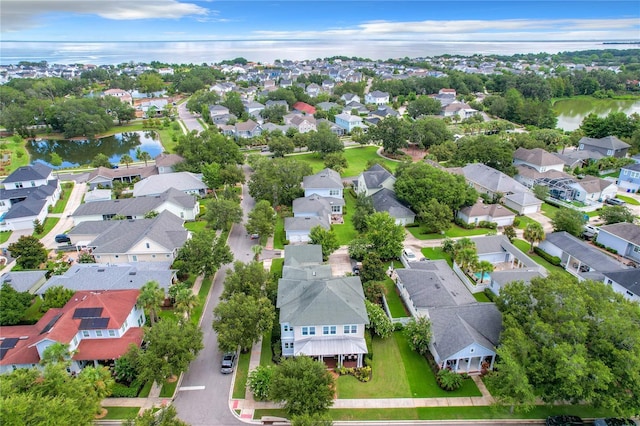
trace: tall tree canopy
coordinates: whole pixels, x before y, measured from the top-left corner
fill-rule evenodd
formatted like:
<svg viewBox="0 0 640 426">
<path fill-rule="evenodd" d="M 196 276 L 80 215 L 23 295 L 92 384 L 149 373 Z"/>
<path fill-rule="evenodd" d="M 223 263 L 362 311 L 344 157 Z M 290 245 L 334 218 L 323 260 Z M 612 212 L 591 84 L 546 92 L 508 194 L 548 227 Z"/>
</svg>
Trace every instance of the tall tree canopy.
<svg viewBox="0 0 640 426">
<path fill-rule="evenodd" d="M 204 164 L 216 163 L 222 166 L 229 164 L 233 165 L 242 163 L 244 159 L 244 155 L 240 152 L 239 147 L 235 142 L 214 130 L 209 129 L 199 133 L 193 131 L 180 137 L 176 146 L 176 152 L 186 160 L 179 164 L 176 170 L 190 171 L 198 174 Z"/>
<path fill-rule="evenodd" d="M 285 205 L 290 205 L 294 199 L 300 197 L 304 192 L 300 184 L 304 176 L 313 174 L 309 163 L 300 161 L 293 158 L 289 159 L 279 158 L 273 159 L 261 158 L 256 162 L 253 173 L 248 184 L 250 195 L 257 200 L 267 200 L 272 206 Z"/>
</svg>

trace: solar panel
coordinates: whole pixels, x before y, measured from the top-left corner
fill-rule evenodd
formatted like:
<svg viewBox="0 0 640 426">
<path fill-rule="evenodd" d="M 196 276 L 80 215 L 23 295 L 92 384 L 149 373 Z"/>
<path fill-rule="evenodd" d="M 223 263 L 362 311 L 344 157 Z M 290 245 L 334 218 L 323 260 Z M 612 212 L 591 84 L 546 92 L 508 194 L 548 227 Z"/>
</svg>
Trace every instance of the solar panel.
<svg viewBox="0 0 640 426">
<path fill-rule="evenodd" d="M 79 330 L 107 329 L 106 328 L 109 322 L 109 318 L 85 318 L 80 321 Z"/>
<path fill-rule="evenodd" d="M 9 349 L 14 348 L 17 343 L 19 340 L 19 338 L 6 338 L 1 341 L 0 342 L 0 348 L 5 349 Z"/>
<path fill-rule="evenodd" d="M 0 348 L 0 360 L 3 360 L 4 357 L 9 350 L 9 348 Z"/>
<path fill-rule="evenodd" d="M 55 315 L 52 319 L 43 329 L 39 334 L 43 334 L 48 332 L 54 325 L 62 315 L 62 313 L 58 313 L 60 314 Z"/>
<path fill-rule="evenodd" d="M 103 310 L 103 308 L 101 307 L 95 307 L 91 308 L 76 308 L 73 315 L 73 319 L 86 318 L 95 318 L 100 317 Z"/>
</svg>

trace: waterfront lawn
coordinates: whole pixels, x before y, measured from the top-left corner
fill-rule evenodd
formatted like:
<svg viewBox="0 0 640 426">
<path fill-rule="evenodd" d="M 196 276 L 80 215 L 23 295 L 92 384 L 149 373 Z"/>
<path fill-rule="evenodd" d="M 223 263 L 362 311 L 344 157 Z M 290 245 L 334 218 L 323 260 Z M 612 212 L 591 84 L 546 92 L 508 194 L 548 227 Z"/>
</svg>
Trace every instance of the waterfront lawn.
<svg viewBox="0 0 640 426">
<path fill-rule="evenodd" d="M 382 159 L 385 165 L 394 171 L 399 163 L 381 157 L 377 155 L 378 146 L 359 146 L 346 149 L 342 152 L 349 166 L 341 172 L 341 177 L 353 177 L 358 175 L 367 168 L 367 163 L 373 159 Z M 304 154 L 290 154 L 285 158 L 294 158 L 303 161 L 308 162 L 312 168 L 314 174 L 325 168 L 323 159 L 316 153 L 306 153 Z"/>
<path fill-rule="evenodd" d="M 236 374 L 233 392 L 232 397 L 234 399 L 244 399 L 246 391 L 246 385 L 249 369 L 249 365 L 251 353 L 250 351 L 246 353 L 240 353 L 237 363 L 236 368 Z"/>
<path fill-rule="evenodd" d="M 25 147 L 25 141 L 21 138 L 15 138 L 0 138 L 0 150 L 5 151 L 10 151 L 6 153 L 11 156 L 9 162 L 6 166 L 0 166 L 0 176 L 7 176 L 20 167 L 28 165 L 30 161 L 30 157 Z"/>
</svg>

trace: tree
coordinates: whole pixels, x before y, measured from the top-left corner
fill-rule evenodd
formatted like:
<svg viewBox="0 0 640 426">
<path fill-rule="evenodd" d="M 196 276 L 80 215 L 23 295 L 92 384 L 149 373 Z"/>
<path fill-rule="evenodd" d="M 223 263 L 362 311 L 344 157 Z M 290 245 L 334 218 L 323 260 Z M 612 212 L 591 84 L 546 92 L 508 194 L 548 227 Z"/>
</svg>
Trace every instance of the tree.
<svg viewBox="0 0 640 426">
<path fill-rule="evenodd" d="M 160 74 L 155 71 L 148 71 L 143 73 L 138 76 L 136 84 L 141 93 L 149 94 L 160 91 L 164 87 L 164 83 Z"/>
<path fill-rule="evenodd" d="M 546 185 L 534 185 L 533 190 L 535 197 L 543 201 L 547 199 L 550 195 L 549 191 L 549 187 Z"/>
<path fill-rule="evenodd" d="M 478 256 L 475 247 L 473 248 L 464 248 L 456 250 L 454 260 L 460 267 L 463 271 L 468 271 L 475 268 L 478 262 Z"/>
<path fill-rule="evenodd" d="M 326 230 L 320 226 L 316 226 L 311 229 L 309 234 L 311 243 L 320 245 L 322 248 L 323 259 L 327 261 L 331 253 L 332 253 L 340 247 L 335 232 L 332 230 Z"/>
<path fill-rule="evenodd" d="M 386 288 L 384 283 L 379 281 L 367 281 L 363 283 L 363 289 L 366 299 L 371 302 L 378 305 L 382 303 L 382 298 L 386 293 Z"/>
<path fill-rule="evenodd" d="M 114 166 L 110 163 L 109 157 L 102 153 L 98 153 L 94 158 L 91 163 L 92 168 L 93 167 L 105 167 L 110 169 Z"/>
<path fill-rule="evenodd" d="M 420 96 L 413 101 L 409 102 L 407 106 L 407 113 L 414 119 L 422 115 L 435 115 L 439 114 L 442 108 L 442 104 L 436 99 L 431 98 L 427 96 Z"/>
<path fill-rule="evenodd" d="M 378 305 L 373 303 L 368 300 L 365 300 L 365 305 L 369 319 L 369 323 L 367 327 L 375 334 L 382 338 L 387 338 L 393 333 L 393 324 L 383 309 Z"/>
<path fill-rule="evenodd" d="M 586 222 L 586 220 L 583 213 L 577 210 L 561 207 L 556 212 L 551 222 L 553 226 L 554 232 L 565 231 L 577 237 L 581 235 L 583 231 L 583 227 Z"/>
<path fill-rule="evenodd" d="M 31 304 L 32 296 L 27 292 L 18 292 L 8 282 L 4 282 L 0 289 L 0 326 L 6 326 L 18 324 Z"/>
<path fill-rule="evenodd" d="M 387 117 L 369 130 L 367 134 L 367 137 L 370 142 L 381 144 L 386 153 L 395 154 L 402 148 L 407 147 L 407 139 L 408 131 L 406 122 L 403 121 L 395 117 Z"/>
<path fill-rule="evenodd" d="M 358 261 L 362 261 L 367 253 L 369 253 L 371 249 L 371 243 L 365 236 L 360 236 L 360 237 L 353 239 L 349 245 L 348 249 L 348 253 L 350 257 Z"/>
<path fill-rule="evenodd" d="M 127 420 L 124 424 L 128 426 L 189 426 L 188 424 L 177 417 L 177 411 L 173 405 L 169 405 L 157 411 L 155 408 L 145 410 L 142 414 L 132 419 Z"/>
<path fill-rule="evenodd" d="M 129 155 L 127 154 L 125 154 L 121 156 L 120 160 L 120 164 L 125 164 L 127 168 L 128 168 L 131 163 L 133 162 L 133 158 Z"/>
<path fill-rule="evenodd" d="M 424 224 L 426 228 L 429 232 L 441 233 L 447 230 L 451 225 L 452 213 L 450 208 L 445 204 L 440 202 L 434 198 L 427 203 L 420 205 L 417 209 L 419 218 Z"/>
<path fill-rule="evenodd" d="M 198 295 L 194 294 L 192 288 L 182 288 L 176 293 L 175 297 L 174 306 L 174 310 L 177 315 L 182 317 L 188 321 L 190 318 L 192 312 L 199 303 Z"/>
<path fill-rule="evenodd" d="M 158 322 L 158 310 L 164 301 L 165 297 L 164 290 L 159 285 L 158 281 L 149 281 L 141 287 L 137 302 L 147 311 L 152 325 Z"/>
<path fill-rule="evenodd" d="M 29 236 L 23 235 L 15 242 L 9 245 L 8 249 L 12 257 L 16 258 L 16 263 L 24 269 L 36 269 L 47 260 L 47 251 L 39 239 L 33 236 Z"/>
<path fill-rule="evenodd" d="M 258 341 L 266 331 L 271 329 L 275 316 L 275 310 L 270 300 L 265 297 L 256 297 L 240 293 L 234 293 L 226 300 L 220 302 L 214 310 L 213 328 L 218 334 L 218 344 L 221 351 L 228 352 L 235 351 L 239 347 L 246 352 Z"/>
<path fill-rule="evenodd" d="M 236 261 L 233 266 L 233 270 L 228 270 L 224 283 L 224 289 L 221 296 L 222 299 L 228 299 L 234 294 L 242 293 L 246 295 L 258 298 L 265 295 L 265 289 L 271 277 L 269 272 L 263 266 L 261 262 L 254 261 L 247 263 Z"/>
<path fill-rule="evenodd" d="M 207 186 L 209 188 L 213 190 L 215 195 L 215 190 L 221 186 L 222 186 L 222 180 L 220 176 L 220 172 L 221 168 L 220 164 L 216 163 L 201 164 L 200 170 L 202 174 L 202 180 Z"/>
<path fill-rule="evenodd" d="M 62 158 L 59 154 L 55 152 L 51 152 L 50 157 L 49 163 L 53 166 L 55 167 L 59 167 L 61 166 L 63 162 Z"/>
<path fill-rule="evenodd" d="M 273 153 L 274 157 L 284 157 L 285 155 L 293 152 L 295 148 L 294 142 L 289 138 L 285 136 L 278 136 L 270 139 L 268 144 L 269 150 Z"/>
<path fill-rule="evenodd" d="M 629 208 L 625 206 L 604 206 L 600 211 L 600 218 L 604 221 L 606 225 L 623 222 L 634 223 L 635 221 L 635 216 Z"/>
<path fill-rule="evenodd" d="M 482 284 L 484 281 L 485 274 L 491 273 L 494 269 L 494 267 L 492 263 L 486 260 L 480 260 L 476 265 L 476 269 L 480 274 L 480 283 Z"/>
<path fill-rule="evenodd" d="M 310 132 L 309 140 L 307 145 L 309 150 L 319 153 L 323 159 L 328 153 L 340 152 L 344 150 L 344 145 L 336 134 L 332 132 L 327 124 L 319 124 L 317 132 Z"/>
<path fill-rule="evenodd" d="M 185 243 L 178 253 L 177 259 L 185 262 L 186 271 L 191 273 L 198 274 L 213 275 L 222 265 L 233 261 L 233 256 L 226 242 L 222 236 L 216 236 L 214 231 L 204 230 L 204 231 L 196 233 L 189 239 Z"/>
<path fill-rule="evenodd" d="M 431 147 L 440 145 L 447 141 L 451 141 L 453 139 L 453 135 L 443 120 L 436 118 L 424 117 L 410 124 L 408 136 L 410 142 L 417 144 L 422 148 L 426 149 L 430 149 Z M 455 155 L 455 152 L 451 153 Z"/>
<path fill-rule="evenodd" d="M 239 92 L 231 91 L 226 94 L 222 105 L 228 108 L 230 113 L 238 117 L 241 117 L 245 111 L 244 106 L 240 97 Z"/>
<path fill-rule="evenodd" d="M 247 379 L 247 386 L 253 394 L 255 400 L 261 401 L 269 399 L 272 378 L 275 371 L 274 367 L 270 366 L 260 365 L 250 372 Z"/>
<path fill-rule="evenodd" d="M 305 176 L 312 174 L 312 170 L 308 163 L 293 159 L 282 159 L 278 158 L 274 159 L 259 158 L 254 168 L 254 172 L 249 181 L 249 192 L 251 196 L 257 200 L 265 200 L 269 202 L 271 206 L 286 205 L 290 205 L 293 200 L 303 195 L 304 191 L 300 184 Z"/>
<path fill-rule="evenodd" d="M 287 107 L 283 105 L 272 105 L 274 106 L 264 108 L 260 113 L 260 114 L 264 120 L 273 123 L 278 123 L 283 124 L 283 118 L 287 113 Z"/>
<path fill-rule="evenodd" d="M 284 360 L 276 369 L 271 382 L 271 400 L 284 403 L 284 408 L 289 415 L 312 415 L 325 412 L 333 403 L 335 385 L 333 377 L 324 364 L 304 356 L 296 356 Z"/>
<path fill-rule="evenodd" d="M 78 374 L 78 380 L 86 382 L 86 386 L 91 395 L 90 399 L 95 401 L 94 406 L 95 413 L 100 413 L 102 408 L 101 404 L 102 400 L 110 395 L 115 381 L 112 376 L 111 371 L 107 366 L 87 366 Z"/>
<path fill-rule="evenodd" d="M 412 317 L 406 325 L 405 324 L 404 332 L 407 338 L 410 348 L 415 351 L 424 356 L 429 350 L 429 346 L 432 336 L 431 324 L 428 318 L 424 316 L 421 316 L 416 319 Z"/>
<path fill-rule="evenodd" d="M 147 344 L 147 348 L 140 357 L 140 379 L 144 382 L 153 380 L 160 383 L 172 376 L 177 375 L 186 370 L 191 362 L 204 347 L 202 333 L 199 327 L 191 322 L 181 322 L 162 320 L 153 327 L 145 329 L 144 340 Z"/>
<path fill-rule="evenodd" d="M 527 224 L 523 234 L 524 239 L 531 244 L 530 252 L 533 252 L 534 243 L 543 241 L 545 239 L 545 235 L 544 230 L 541 224 L 537 222 L 531 222 Z"/>
<path fill-rule="evenodd" d="M 113 373 L 116 380 L 119 382 L 130 384 L 138 378 L 139 372 L 139 358 L 142 353 L 142 349 L 133 343 L 129 345 L 128 351 L 115 360 Z"/>
<path fill-rule="evenodd" d="M 515 228 L 513 225 L 508 225 L 503 228 L 503 234 L 508 238 L 510 242 L 514 242 L 513 241 L 517 236 Z"/>
<path fill-rule="evenodd" d="M 324 158 L 324 167 L 332 169 L 339 173 L 340 173 L 348 167 L 348 163 L 342 152 L 335 152 L 327 154 Z"/>
<path fill-rule="evenodd" d="M 52 308 L 61 308 L 71 299 L 75 292 L 74 290 L 65 287 L 61 285 L 48 287 L 43 295 L 43 303 L 41 309 L 44 312 Z"/>
<path fill-rule="evenodd" d="M 363 233 L 366 229 L 366 220 L 369 216 L 375 212 L 372 202 L 371 198 L 366 196 L 364 193 L 359 193 L 356 198 L 356 203 L 355 210 L 352 215 L 351 219 L 353 223 L 354 227 L 357 231 Z"/>
<path fill-rule="evenodd" d="M 253 209 L 248 216 L 248 220 L 246 225 L 246 229 L 249 234 L 258 234 L 261 240 L 266 242 L 266 239 L 273 235 L 275 229 L 276 217 L 275 211 L 268 201 L 262 200 L 257 202 Z"/>
<path fill-rule="evenodd" d="M 221 198 L 217 199 L 212 199 L 207 202 L 204 218 L 212 228 L 228 231 L 234 223 L 240 223 L 243 218 L 243 212 L 241 206 L 234 201 Z"/>
<path fill-rule="evenodd" d="M 212 127 L 199 133 L 192 131 L 179 137 L 178 142 L 175 149 L 177 154 L 181 155 L 185 161 L 176 165 L 175 171 L 189 171 L 195 173 L 199 173 L 204 164 L 216 163 L 222 166 L 227 165 L 243 164 L 244 156 L 240 151 L 239 146 L 232 140 L 221 134 Z"/>
<path fill-rule="evenodd" d="M 146 167 L 148 163 L 152 159 L 150 155 L 147 151 L 143 151 L 139 148 L 137 148 L 136 151 L 136 159 L 139 161 L 144 161 Z"/>
<path fill-rule="evenodd" d="M 587 404 L 603 408 L 620 416 L 630 416 L 640 412 L 640 377 L 633 366 L 640 365 L 640 329 L 636 326 L 640 320 L 640 311 L 637 304 L 629 301 L 602 282 L 587 280 L 580 281 L 566 274 L 553 273 L 545 278 L 533 278 L 529 286 L 517 281 L 504 286 L 495 302 L 503 317 L 500 352 L 507 357 L 502 361 L 505 370 L 499 370 L 497 379 L 505 384 L 497 389 L 497 399 L 511 396 L 511 403 L 532 402 L 532 394 L 548 404 L 561 401 L 571 404 Z M 518 387 L 514 388 L 508 385 L 518 383 Z"/>
<path fill-rule="evenodd" d="M 366 237 L 371 244 L 371 250 L 376 252 L 383 260 L 397 259 L 401 253 L 405 236 L 404 228 L 400 225 L 395 223 L 395 219 L 386 212 L 375 212 L 366 219 L 367 229 Z"/>
<path fill-rule="evenodd" d="M 516 173 L 512 164 L 515 150 L 514 146 L 507 140 L 494 136 L 486 136 L 482 135 L 474 137 L 465 137 L 458 140 L 456 153 L 452 160 L 457 164 L 464 165 L 471 163 L 482 163 L 511 176 Z"/>
<path fill-rule="evenodd" d="M 36 235 L 43 234 L 44 232 L 44 226 L 37 217 L 33 222 L 33 227 L 34 229 L 33 234 Z"/>
<path fill-rule="evenodd" d="M 363 283 L 371 281 L 384 281 L 386 278 L 386 273 L 384 263 L 380 259 L 377 253 L 372 251 L 365 254 L 362 263 L 362 267 L 360 271 L 360 278 Z"/>
</svg>

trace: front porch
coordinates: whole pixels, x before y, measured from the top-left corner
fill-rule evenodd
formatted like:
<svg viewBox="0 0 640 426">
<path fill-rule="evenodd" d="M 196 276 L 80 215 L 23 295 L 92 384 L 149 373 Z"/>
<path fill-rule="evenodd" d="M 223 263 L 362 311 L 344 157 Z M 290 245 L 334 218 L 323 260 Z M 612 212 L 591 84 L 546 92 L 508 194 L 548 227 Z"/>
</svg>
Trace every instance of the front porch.
<svg viewBox="0 0 640 426">
<path fill-rule="evenodd" d="M 327 369 L 333 370 L 340 365 L 347 368 L 358 368 L 358 362 L 357 355 L 337 355 L 332 357 L 314 357 L 317 358 L 322 358 L 322 362 L 326 365 Z M 343 358 L 341 363 L 340 358 Z"/>
<path fill-rule="evenodd" d="M 444 361 L 439 364 L 440 369 L 449 369 L 457 373 L 465 373 L 473 375 L 476 374 L 481 374 L 488 370 L 492 370 L 495 362 L 495 355 L 485 356 L 449 359 Z"/>
</svg>

